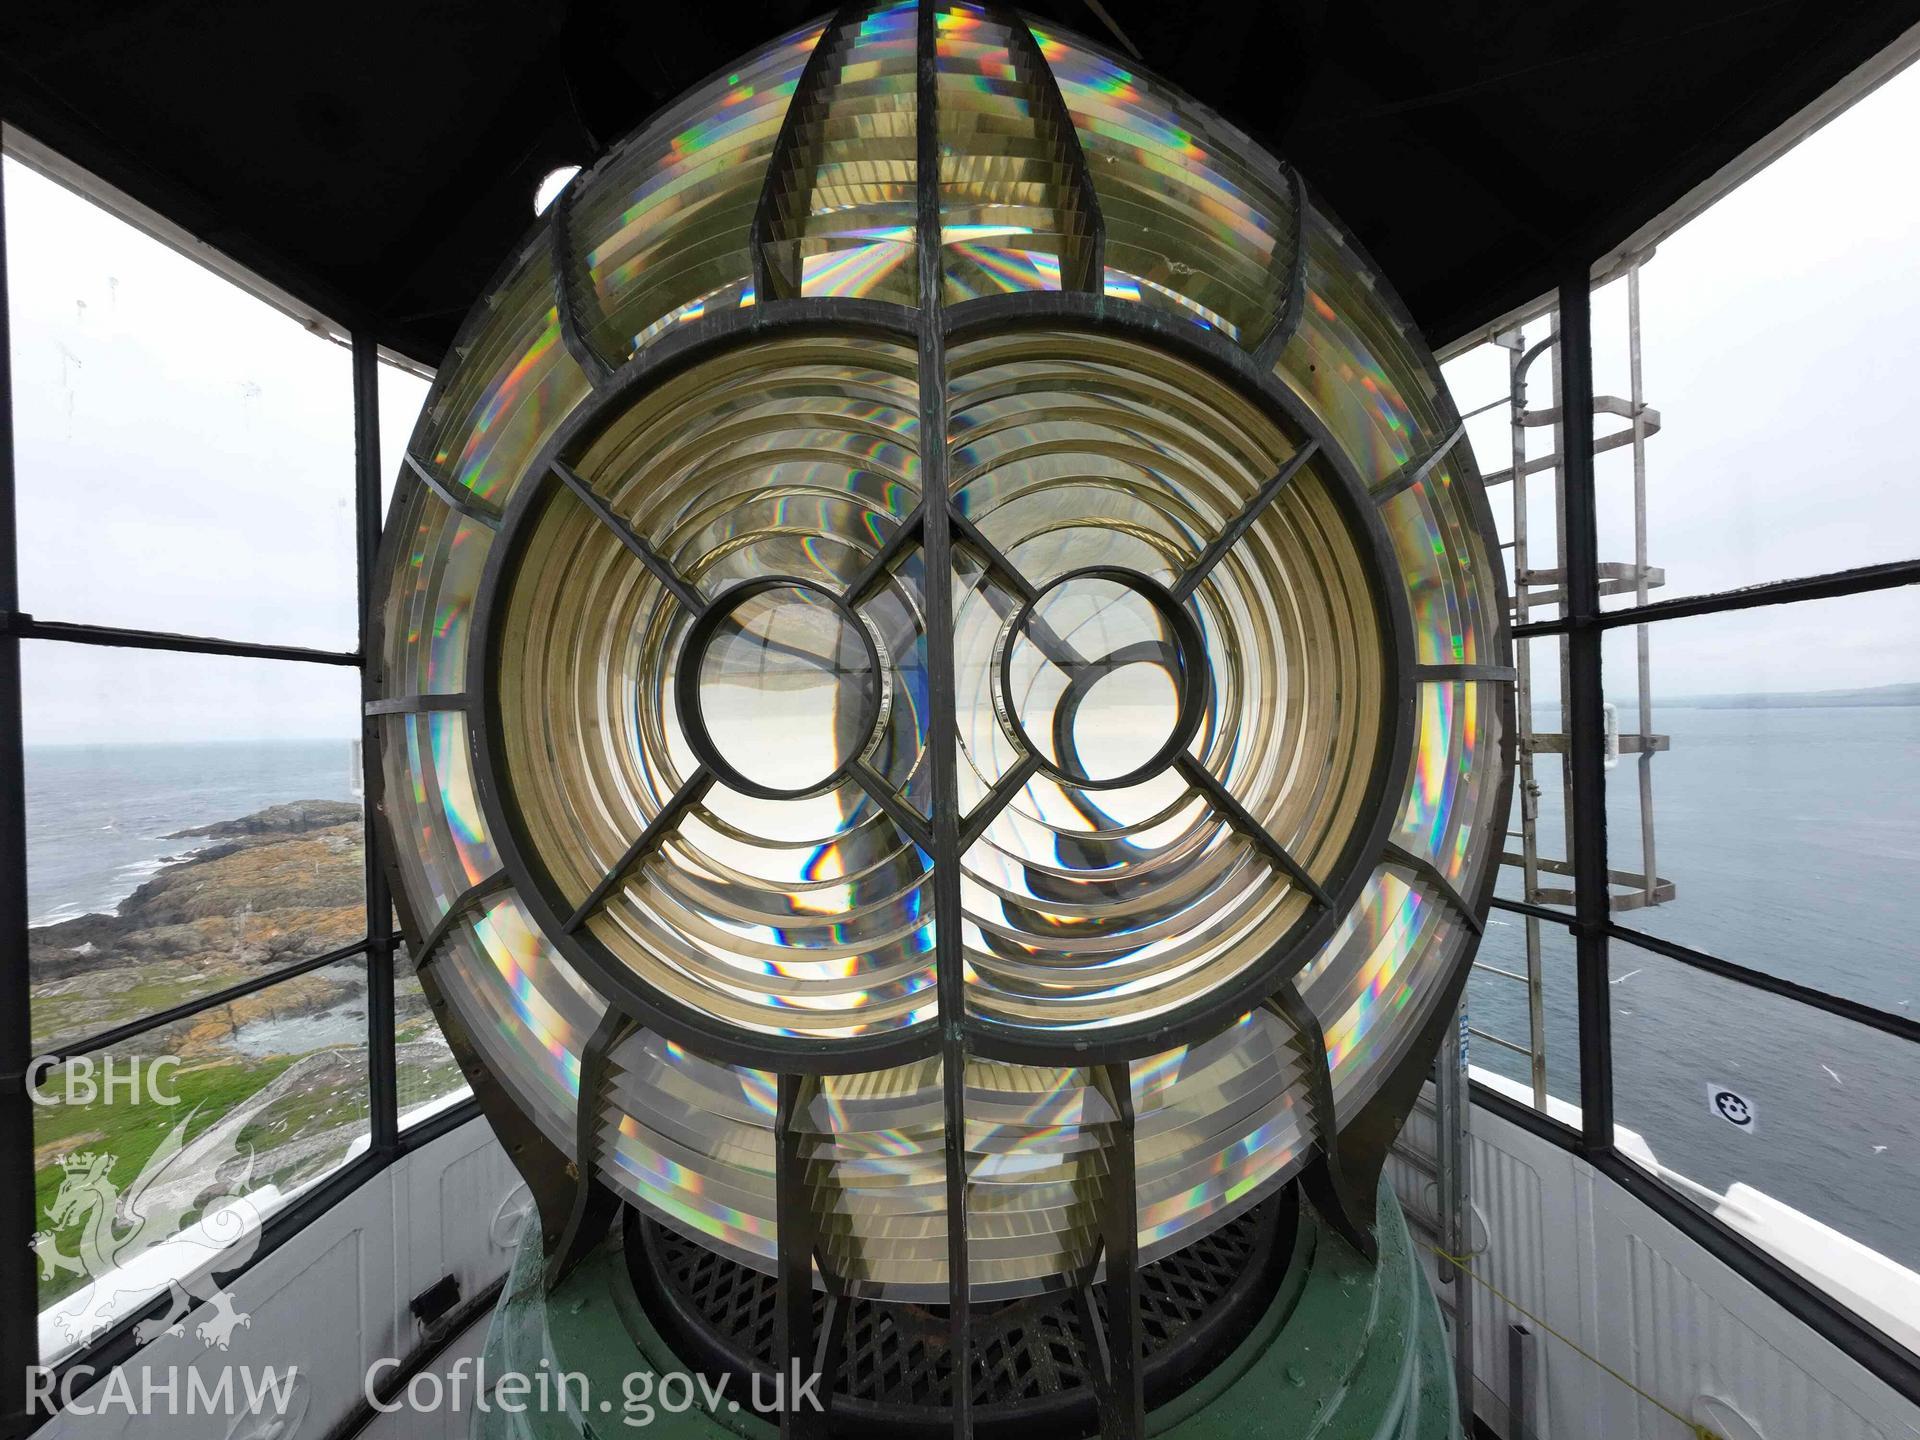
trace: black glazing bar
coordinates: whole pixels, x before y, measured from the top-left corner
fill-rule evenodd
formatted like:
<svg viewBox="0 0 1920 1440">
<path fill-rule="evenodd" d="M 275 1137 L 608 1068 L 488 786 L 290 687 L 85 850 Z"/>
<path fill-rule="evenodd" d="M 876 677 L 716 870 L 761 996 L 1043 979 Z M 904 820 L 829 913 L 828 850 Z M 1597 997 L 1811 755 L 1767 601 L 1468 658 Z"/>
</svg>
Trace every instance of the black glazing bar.
<svg viewBox="0 0 1920 1440">
<path fill-rule="evenodd" d="M 887 780 L 863 758 L 857 758 L 849 766 L 849 773 L 865 792 L 909 839 L 923 850 L 932 853 L 934 849 L 934 838 L 926 820 L 907 803 Z"/>
<path fill-rule="evenodd" d="M 1184 603 L 1232 548 L 1244 537 L 1261 516 L 1280 496 L 1317 451 L 1317 442 L 1309 441 L 1295 452 L 1215 538 L 1173 587 L 1171 593 L 1177 602 Z"/>
<path fill-rule="evenodd" d="M 1826 992 L 1726 960 L 1703 951 L 1612 923 L 1607 929 L 1610 937 L 1691 968 L 1792 1001 L 1903 1040 L 1920 1043 L 1920 1018 L 1903 1016 L 1854 1000 Z"/>
<path fill-rule="evenodd" d="M 617 862 L 606 873 L 565 922 L 563 929 L 568 935 L 577 932 L 621 884 L 634 867 L 662 843 L 688 811 L 702 800 L 715 782 L 713 774 L 703 766 L 691 775 L 655 814 Z"/>
<path fill-rule="evenodd" d="M 706 608 L 706 602 L 691 585 L 589 486 L 585 479 L 569 466 L 556 460 L 552 466 L 553 473 L 570 489 L 599 521 L 614 533 L 622 543 L 675 598 L 691 617 L 698 617 Z"/>
<path fill-rule="evenodd" d="M 1514 682 L 1517 677 L 1516 669 L 1511 666 L 1476 664 L 1424 664 L 1414 666 L 1414 680 L 1419 683 L 1472 682 Z"/>
<path fill-rule="evenodd" d="M 858 607 L 883 582 L 893 564 L 920 536 L 924 520 L 924 501 L 912 510 L 888 536 L 881 546 L 846 587 L 842 599 L 849 608 Z"/>
<path fill-rule="evenodd" d="M 1580 1070 L 1584 1145 L 1589 1153 L 1608 1152 L 1615 1142 L 1607 939 L 1610 906 L 1605 803 L 1604 742 L 1605 735 L 1598 572 L 1597 511 L 1594 480 L 1590 286 L 1587 266 L 1580 262 L 1559 287 L 1558 400 L 1564 420 L 1562 512 L 1565 530 L 1567 684 L 1568 766 L 1571 793 Z"/>
<path fill-rule="evenodd" d="M 1323 1029 L 1316 1013 L 1306 1001 L 1294 980 L 1285 981 L 1267 1000 L 1264 1007 L 1281 1018 L 1295 1031 L 1308 1084 L 1308 1109 L 1314 1125 L 1318 1159 L 1303 1176 L 1303 1187 L 1322 1215 L 1346 1241 L 1370 1260 L 1377 1256 L 1377 1241 L 1370 1222 L 1362 1223 L 1358 1211 L 1371 1216 L 1371 1204 L 1356 1204 L 1349 1194 L 1341 1154 L 1337 1112 Z"/>
<path fill-rule="evenodd" d="M 1537 919 L 1572 931 L 1574 918 L 1569 914 L 1556 911 L 1549 908 L 1521 901 L 1517 901 L 1494 895 L 1489 901 L 1492 908 Z"/>
<path fill-rule="evenodd" d="M 1309 205 L 1304 182 L 1297 168 L 1289 164 L 1286 168 L 1292 211 L 1290 228 L 1291 246 L 1287 290 L 1284 308 L 1255 350 L 1255 360 L 1261 370 L 1272 370 L 1301 325 L 1306 301 L 1307 242 L 1307 216 Z"/>
<path fill-rule="evenodd" d="M 800 137 L 807 120 L 819 117 L 826 93 L 833 81 L 836 58 L 842 48 L 841 38 L 864 18 L 871 6 L 863 3 L 842 6 L 827 22 L 803 67 L 777 135 L 750 228 L 751 267 L 756 305 L 763 305 L 772 300 L 797 298 L 800 276 L 783 274 L 776 286 L 769 248 L 777 241 L 795 238 L 778 233 L 782 221 L 779 200 L 789 178 L 805 182 L 806 189 L 795 197 L 797 210 L 810 205 L 811 182 L 819 156 L 799 154 Z"/>
<path fill-rule="evenodd" d="M 502 523 L 500 515 L 462 487 L 450 485 L 444 481 L 429 468 L 409 453 L 403 453 L 403 462 L 416 478 L 442 501 L 459 514 L 490 529 L 498 529 Z"/>
<path fill-rule="evenodd" d="M 0 632 L 15 640 L 42 640 L 76 644 L 346 666 L 359 666 L 362 658 L 358 651 L 332 651 L 225 640 L 215 638 L 94 625 L 44 621 L 16 611 L 0 612 Z"/>
<path fill-rule="evenodd" d="M 1069 266 L 1067 254 L 1061 257 L 1061 282 L 1064 289 L 1095 294 L 1104 294 L 1105 250 L 1105 225 L 1098 195 L 1076 125 L 1060 91 L 1057 78 L 1024 20 L 1010 9 L 995 7 L 990 13 L 1007 30 L 1009 55 L 1017 77 L 1027 86 L 1037 103 L 1036 110 L 1053 133 L 1056 149 L 1072 177 L 1075 208 L 1081 223 L 1078 252 Z"/>
<path fill-rule="evenodd" d="M 1099 1204 L 1101 1238 L 1106 1257 L 1106 1337 L 1107 1384 L 1100 1393 L 1102 1440 L 1136 1440 L 1146 1434 L 1143 1377 L 1143 1334 L 1138 1236 L 1137 1153 L 1130 1064 L 1119 1062 L 1101 1066 L 1100 1083 L 1116 1113 L 1107 1154 L 1108 1170 Z"/>
<path fill-rule="evenodd" d="M 572 235 L 572 208 L 586 170 L 572 176 L 552 203 L 549 224 L 549 253 L 554 303 L 565 348 L 593 386 L 600 389 L 612 376 L 612 367 L 595 349 L 581 326 L 584 272 L 576 273 Z"/>
<path fill-rule="evenodd" d="M 1920 584 L 1920 558 L 1761 584 L 1734 590 L 1680 598 L 1601 612 L 1592 623 L 1602 630 L 1781 604 L 1842 597 Z M 1564 633 L 1572 627 L 1569 618 L 1514 627 L 1515 638 Z"/>
<path fill-rule="evenodd" d="M 424 936 L 415 957 L 415 973 L 422 971 L 436 958 L 443 940 L 468 910 L 490 896 L 512 888 L 513 880 L 506 870 L 502 869 L 474 884 L 455 898 L 447 910 Z"/>
<path fill-rule="evenodd" d="M 1418 876 L 1439 893 L 1476 935 L 1484 935 L 1484 923 L 1450 879 L 1431 861 L 1396 844 L 1388 844 L 1384 855 L 1388 861 L 1413 870 Z"/>
<path fill-rule="evenodd" d="M 1920 1405 L 1920 1363 L 1910 1349 L 1890 1339 L 1852 1308 L 1810 1284 L 1806 1278 L 1700 1204 L 1644 1170 L 1620 1151 L 1595 1156 L 1594 1169 L 1757 1289 L 1770 1302 L 1911 1402 Z"/>
<path fill-rule="evenodd" d="M 10 630 L 0 635 L 0 957 L 0 1108 L 0 1254 L 0 1291 L 9 1301 L 0 1311 L 0 1418 L 25 1414 L 29 1369 L 38 1362 L 38 1282 L 31 1238 L 37 1229 L 33 1108 L 24 1083 L 32 1055 L 25 795 L 19 635 Z M 18 552 L 10 357 L 11 353 L 4 189 L 0 183 L 0 612 L 18 610 Z"/>
<path fill-rule="evenodd" d="M 775 1359 L 790 1385 L 795 1375 L 822 1361 L 822 1336 L 815 1335 L 813 1269 L 821 1222 L 808 1181 L 804 1117 L 819 1081 L 813 1077 L 783 1072 L 778 1076 L 775 1127 L 776 1266 Z M 827 1434 L 827 1413 L 804 1404 L 784 1404 L 780 1412 L 780 1434 L 790 1440 L 814 1440 Z M 829 1391 L 831 1380 L 823 1380 L 816 1390 Z"/>
<path fill-rule="evenodd" d="M 1465 424 L 1461 423 L 1426 455 L 1408 460 L 1388 479 L 1369 493 L 1376 505 L 1382 505 L 1426 480 L 1432 472 L 1466 436 Z"/>
<path fill-rule="evenodd" d="M 395 1044 L 394 947 L 393 913 L 384 858 L 385 835 L 381 819 L 385 775 L 381 760 L 381 725 L 364 710 L 376 694 L 379 679 L 377 659 L 365 658 L 361 667 L 363 848 L 367 947 L 367 1009 L 369 1056 L 370 1144 L 375 1153 L 389 1157 L 396 1151 L 398 1131 L 397 1058 Z M 380 504 L 381 482 L 378 349 L 374 335 L 358 330 L 352 336 L 359 639 L 361 655 L 369 658 L 374 626 L 374 576 L 381 531 Z"/>
<path fill-rule="evenodd" d="M 1039 769 L 1038 763 L 1030 756 L 1023 756 L 1001 778 L 968 816 L 960 836 L 960 847 L 963 854 L 984 832 L 998 814 L 1032 779 Z"/>
<path fill-rule="evenodd" d="M 1214 808 L 1249 839 L 1322 909 L 1333 909 L 1333 902 L 1323 888 L 1208 769 L 1200 760 L 1189 752 L 1182 751 L 1176 758 L 1176 766 L 1190 783 L 1207 795 Z"/>
<path fill-rule="evenodd" d="M 370 718 L 411 715 L 433 712 L 465 711 L 468 707 L 468 696 L 463 692 L 369 699 L 364 702 L 364 714 Z"/>
<path fill-rule="evenodd" d="M 940 165 L 936 0 L 920 0 L 917 19 L 917 108 L 916 117 L 917 279 L 922 321 L 918 338 L 919 439 L 924 514 L 923 535 L 932 812 L 935 949 L 942 1055 L 950 1354 L 952 1369 L 952 1434 L 965 1440 L 972 1435 L 973 1362 L 969 1276 L 968 1196 L 965 1158 L 966 1002 L 963 972 L 953 610 L 953 556 L 949 472 L 947 368 L 942 313 L 944 283 L 939 169 Z"/>
<path fill-rule="evenodd" d="M 1691 1198 L 1669 1187 L 1617 1150 L 1594 1157 L 1594 1170 L 1665 1220 L 1748 1283 L 1910 1401 L 1920 1402 L 1920 1364 L 1909 1349 L 1891 1341 L 1851 1309 L 1816 1287 Z M 1475 1106 L 1551 1145 L 1577 1154 L 1581 1135 L 1572 1128 L 1476 1080 L 1470 1085 Z"/>
<path fill-rule="evenodd" d="M 178 1004 L 74 1041 L 50 1048 L 38 1059 L 63 1061 L 81 1055 L 92 1054 L 228 1004 L 316 970 L 351 960 L 365 953 L 366 943 L 362 941 L 263 973 L 229 987 Z"/>
</svg>

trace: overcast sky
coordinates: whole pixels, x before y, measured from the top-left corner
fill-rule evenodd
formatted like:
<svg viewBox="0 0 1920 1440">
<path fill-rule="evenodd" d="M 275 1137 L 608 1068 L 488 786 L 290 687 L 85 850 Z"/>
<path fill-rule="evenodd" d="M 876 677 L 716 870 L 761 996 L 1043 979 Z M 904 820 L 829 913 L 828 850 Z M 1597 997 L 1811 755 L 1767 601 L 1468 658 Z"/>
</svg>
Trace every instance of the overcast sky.
<svg viewBox="0 0 1920 1440">
<path fill-rule="evenodd" d="M 354 646 L 351 392 L 348 353 L 18 163 L 5 162 L 23 607 L 38 616 L 336 649 Z M 1920 68 L 1897 77 L 1665 242 L 1642 276 L 1645 395 L 1664 420 L 1648 447 L 1649 551 L 1676 596 L 1920 554 L 1920 193 L 1901 169 L 1920 124 Z M 29 743 L 351 735 L 357 701 L 351 670 L 31 643 L 25 647 L 25 726 Z M 1653 631 L 1654 695 L 1866 686 L 1920 680 L 1920 593 L 1907 591 L 1666 624 Z M 1596 388 L 1628 395 L 1624 285 L 1616 282 L 1596 296 Z M 1602 560 L 1632 559 L 1629 451 L 1601 457 Z M 383 467 L 391 474 L 426 385 L 391 370 L 383 375 Z M 1495 399 L 1506 383 L 1503 351 L 1464 356 L 1446 369 L 1463 411 Z M 1472 427 L 1485 469 L 1507 465 L 1508 432 L 1498 412 Z M 1609 695 L 1628 692 L 1629 631 L 1609 646 Z M 1550 404 L 1550 368 L 1539 366 L 1532 404 Z M 1536 528 L 1551 532 L 1550 511 L 1535 505 Z"/>
<path fill-rule="evenodd" d="M 1665 568 L 1668 583 L 1652 599 L 1709 592 L 1920 555 L 1920 192 L 1897 160 L 1920 135 L 1920 67 L 1911 68 L 1857 104 L 1663 242 L 1640 276 L 1643 397 L 1661 414 L 1662 430 L 1646 442 L 1649 564 Z M 1920 588 L 1668 623 L 1650 629 L 1653 696 L 1859 687 L 1920 681 Z M 1597 457 L 1601 561 L 1633 560 L 1631 449 L 1624 447 Z M 1626 284 L 1622 279 L 1595 293 L 1595 392 L 1630 396 Z M 1444 370 L 1463 412 L 1500 397 L 1506 386 L 1506 352 L 1490 346 L 1451 362 Z M 1512 461 L 1504 409 L 1469 424 L 1483 470 L 1505 469 Z M 1632 631 L 1620 631 L 1607 642 L 1608 695 L 1632 694 Z M 1547 539 L 1533 567 L 1553 568 L 1552 509 L 1544 500 L 1530 504 L 1532 540 Z M 1551 367 L 1544 359 L 1530 372 L 1529 406 L 1551 405 Z M 1512 494 L 1502 487 L 1491 494 L 1505 536 L 1510 530 Z M 1532 456 L 1550 453 L 1552 431 L 1531 430 Z M 1600 416 L 1597 437 L 1623 427 L 1618 417 Z M 1529 342 L 1548 332 L 1536 321 Z"/>
</svg>

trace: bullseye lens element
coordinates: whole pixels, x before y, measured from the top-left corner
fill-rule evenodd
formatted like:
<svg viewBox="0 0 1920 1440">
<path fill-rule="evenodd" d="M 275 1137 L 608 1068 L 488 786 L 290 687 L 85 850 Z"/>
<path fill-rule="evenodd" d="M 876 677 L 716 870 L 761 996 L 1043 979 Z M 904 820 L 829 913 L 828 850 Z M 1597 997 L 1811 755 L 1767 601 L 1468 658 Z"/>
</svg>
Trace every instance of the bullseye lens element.
<svg viewBox="0 0 1920 1440">
<path fill-rule="evenodd" d="M 807 795 L 833 783 L 870 743 L 880 719 L 884 689 L 876 647 L 868 631 L 828 592 L 800 582 L 778 580 L 744 584 L 717 602 L 696 627 L 689 644 L 698 666 L 683 673 L 683 720 L 691 745 L 726 784 L 750 794 L 771 797 Z"/>
<path fill-rule="evenodd" d="M 1189 674 L 1198 647 L 1191 623 L 1169 595 L 1138 574 L 1115 569 L 1087 569 L 1062 576 L 1013 617 L 1003 637 L 999 683 L 1001 710 L 1016 740 L 1050 775 L 1080 787 L 1099 788 L 1127 786 L 1158 770 L 1192 734 L 1200 695 Z"/>
</svg>

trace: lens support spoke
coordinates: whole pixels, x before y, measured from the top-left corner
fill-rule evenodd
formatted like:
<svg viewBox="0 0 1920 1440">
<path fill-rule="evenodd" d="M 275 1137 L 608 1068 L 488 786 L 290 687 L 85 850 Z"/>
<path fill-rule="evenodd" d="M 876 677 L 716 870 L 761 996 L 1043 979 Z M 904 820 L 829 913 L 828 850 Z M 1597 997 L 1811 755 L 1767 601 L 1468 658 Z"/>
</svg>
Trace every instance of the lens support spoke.
<svg viewBox="0 0 1920 1440">
<path fill-rule="evenodd" d="M 563 927 L 564 934 L 579 931 L 640 861 L 659 847 L 673 831 L 687 812 L 704 798 L 717 777 L 703 765 L 687 779 L 652 818 L 640 834 L 567 919 Z"/>
<path fill-rule="evenodd" d="M 555 458 L 550 469 L 578 498 L 601 524 L 605 525 L 697 622 L 710 608 L 700 594 L 624 520 L 614 511 L 571 466 Z"/>
</svg>

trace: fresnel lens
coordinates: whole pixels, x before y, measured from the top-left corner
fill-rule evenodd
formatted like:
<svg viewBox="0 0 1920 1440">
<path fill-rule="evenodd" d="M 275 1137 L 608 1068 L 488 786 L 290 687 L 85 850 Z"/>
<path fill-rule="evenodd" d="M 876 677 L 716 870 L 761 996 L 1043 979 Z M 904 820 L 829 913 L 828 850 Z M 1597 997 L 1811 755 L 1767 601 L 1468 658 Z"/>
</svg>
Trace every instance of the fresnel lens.
<svg viewBox="0 0 1920 1440">
<path fill-rule="evenodd" d="M 697 1311 L 699 1274 L 779 1299 L 758 1357 L 834 1355 L 851 1327 L 920 1337 L 929 1404 L 998 1414 L 992 1352 L 1007 1301 L 1070 1318 L 1107 1431 L 1129 1433 L 1126 1354 L 1159 1355 L 1137 1328 L 1166 1268 L 1221 1254 L 1220 1307 L 1299 1210 L 1370 1250 L 1380 1166 L 1460 996 L 1506 818 L 1504 598 L 1496 542 L 1455 409 L 1391 289 L 1290 170 L 1201 106 L 1080 38 L 991 6 L 854 7 L 779 40 L 675 104 L 571 182 L 466 321 L 410 442 L 383 558 L 378 717 L 386 816 L 408 946 L 484 1105 L 534 1191 L 553 1284 L 593 1251 L 624 1201 L 629 1265 Z M 907 1403 L 863 1384 L 849 1360 L 834 1385 L 851 1407 Z"/>
</svg>

